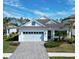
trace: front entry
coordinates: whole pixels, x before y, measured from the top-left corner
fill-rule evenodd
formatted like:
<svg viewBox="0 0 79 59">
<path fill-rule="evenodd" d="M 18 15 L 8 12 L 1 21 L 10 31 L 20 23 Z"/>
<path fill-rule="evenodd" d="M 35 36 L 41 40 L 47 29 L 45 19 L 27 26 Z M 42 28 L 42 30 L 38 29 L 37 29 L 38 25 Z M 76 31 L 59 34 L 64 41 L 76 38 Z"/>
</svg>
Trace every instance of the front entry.
<svg viewBox="0 0 79 59">
<path fill-rule="evenodd" d="M 48 39 L 51 39 L 51 30 L 48 30 Z"/>
</svg>

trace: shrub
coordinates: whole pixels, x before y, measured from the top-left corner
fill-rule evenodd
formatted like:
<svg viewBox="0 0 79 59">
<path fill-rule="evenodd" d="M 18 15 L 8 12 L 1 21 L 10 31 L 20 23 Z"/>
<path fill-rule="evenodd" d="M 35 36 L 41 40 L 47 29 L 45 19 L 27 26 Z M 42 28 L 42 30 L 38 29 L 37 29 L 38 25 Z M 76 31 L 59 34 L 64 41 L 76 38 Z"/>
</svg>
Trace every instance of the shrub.
<svg viewBox="0 0 79 59">
<path fill-rule="evenodd" d="M 10 45 L 16 46 L 20 44 L 20 42 L 16 41 L 12 41 L 11 40 Z"/>
<path fill-rule="evenodd" d="M 60 39 L 58 38 L 54 38 L 54 41 L 58 41 Z"/>
<path fill-rule="evenodd" d="M 8 41 L 18 41 L 18 34 L 13 32 L 5 39 Z"/>
<path fill-rule="evenodd" d="M 61 43 L 60 42 L 56 42 L 52 41 L 54 42 L 47 42 L 43 45 L 47 48 L 50 48 L 59 46 Z"/>
<path fill-rule="evenodd" d="M 75 38 L 73 36 L 72 39 L 70 38 L 66 41 L 70 44 L 75 43 Z"/>
<path fill-rule="evenodd" d="M 13 37 L 9 37 L 8 36 L 7 41 L 18 41 L 18 35 Z"/>
</svg>

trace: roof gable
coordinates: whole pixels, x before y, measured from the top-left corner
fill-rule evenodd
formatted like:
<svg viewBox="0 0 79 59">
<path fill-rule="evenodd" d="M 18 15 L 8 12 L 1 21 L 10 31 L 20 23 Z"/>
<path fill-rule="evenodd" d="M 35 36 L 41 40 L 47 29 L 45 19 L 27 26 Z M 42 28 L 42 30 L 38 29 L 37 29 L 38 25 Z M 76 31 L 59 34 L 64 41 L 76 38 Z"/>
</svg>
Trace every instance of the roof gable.
<svg viewBox="0 0 79 59">
<path fill-rule="evenodd" d="M 21 26 L 44 26 L 45 28 L 45 25 L 44 25 L 39 22 L 35 20 L 30 20 L 30 21 L 26 23 L 23 25 Z M 35 24 L 34 25 L 34 23 L 35 23 Z"/>
<path fill-rule="evenodd" d="M 49 21 L 45 24 L 56 24 L 58 23 L 52 20 Z"/>
<path fill-rule="evenodd" d="M 37 21 L 45 25 L 46 21 L 47 22 L 51 20 L 45 16 L 43 16 L 39 18 L 38 17 Z"/>
</svg>

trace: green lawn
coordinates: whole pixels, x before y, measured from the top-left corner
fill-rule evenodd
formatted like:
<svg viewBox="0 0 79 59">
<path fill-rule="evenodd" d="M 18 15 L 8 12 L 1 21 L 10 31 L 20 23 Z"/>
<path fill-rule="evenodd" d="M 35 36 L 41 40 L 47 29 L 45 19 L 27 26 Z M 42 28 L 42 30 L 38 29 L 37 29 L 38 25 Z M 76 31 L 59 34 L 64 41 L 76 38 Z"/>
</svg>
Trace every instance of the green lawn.
<svg viewBox="0 0 79 59">
<path fill-rule="evenodd" d="M 9 59 L 7 57 L 3 57 L 3 59 Z"/>
<path fill-rule="evenodd" d="M 75 44 L 62 43 L 60 46 L 51 48 L 47 48 L 47 51 L 50 52 L 73 52 L 74 54 L 75 50 Z"/>
<path fill-rule="evenodd" d="M 18 45 L 14 45 L 16 46 L 10 44 L 11 42 L 13 42 L 8 40 L 7 42 L 7 36 L 5 34 L 3 37 L 3 53 L 10 53 L 14 52 Z M 15 38 L 14 37 L 14 39 L 15 39 Z"/>
<path fill-rule="evenodd" d="M 17 47 L 18 46 L 14 46 L 10 45 L 10 42 L 12 41 L 5 41 L 4 39 L 3 44 L 3 53 L 10 53 L 14 52 Z"/>
<path fill-rule="evenodd" d="M 75 59 L 75 57 L 50 57 L 50 59 Z"/>
</svg>

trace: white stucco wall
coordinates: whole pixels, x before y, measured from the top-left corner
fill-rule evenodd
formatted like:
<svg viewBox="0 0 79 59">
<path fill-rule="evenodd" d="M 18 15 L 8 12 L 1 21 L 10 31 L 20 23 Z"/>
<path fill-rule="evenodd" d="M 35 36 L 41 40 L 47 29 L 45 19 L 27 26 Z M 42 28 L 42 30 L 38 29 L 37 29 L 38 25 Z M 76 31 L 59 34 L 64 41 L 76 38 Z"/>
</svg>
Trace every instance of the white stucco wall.
<svg viewBox="0 0 79 59">
<path fill-rule="evenodd" d="M 75 35 L 75 29 L 72 29 L 72 35 Z"/>
<path fill-rule="evenodd" d="M 10 35 L 12 32 L 17 32 L 17 29 L 10 29 L 9 32 Z"/>
<path fill-rule="evenodd" d="M 17 29 L 15 28 L 11 29 L 7 29 L 7 35 L 11 34 L 13 32 L 17 32 Z"/>
</svg>

